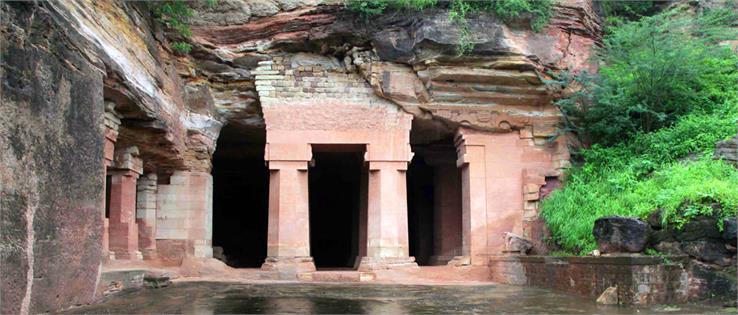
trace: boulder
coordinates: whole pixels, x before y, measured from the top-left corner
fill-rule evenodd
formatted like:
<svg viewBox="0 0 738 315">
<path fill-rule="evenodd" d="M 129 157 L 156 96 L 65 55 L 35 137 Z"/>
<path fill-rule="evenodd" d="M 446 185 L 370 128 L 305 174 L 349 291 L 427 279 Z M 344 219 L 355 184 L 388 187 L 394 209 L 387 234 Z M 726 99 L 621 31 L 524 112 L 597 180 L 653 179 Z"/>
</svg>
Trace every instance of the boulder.
<svg viewBox="0 0 738 315">
<path fill-rule="evenodd" d="M 717 143 L 715 148 L 714 155 L 714 159 L 721 159 L 726 162 L 732 164 L 736 167 L 738 167 L 738 136 L 733 137 L 733 138 L 723 141 Z"/>
<path fill-rule="evenodd" d="M 717 240 L 722 239 L 722 233 L 719 231 L 717 218 L 713 217 L 707 217 L 704 216 L 700 217 L 696 217 L 688 222 L 680 229 L 671 229 L 674 234 L 676 239 L 682 241 L 690 241 L 708 239 L 713 239 Z"/>
<path fill-rule="evenodd" d="M 617 286 L 607 288 L 597 299 L 596 302 L 601 305 L 617 305 L 618 301 Z"/>
<path fill-rule="evenodd" d="M 648 220 L 649 224 L 652 228 L 649 238 L 651 244 L 657 244 L 663 242 L 707 240 L 723 240 L 723 233 L 719 230 L 716 218 L 703 216 L 695 218 L 686 223 L 680 228 L 673 225 L 666 225 L 659 229 L 654 227 L 654 221 L 658 220 L 653 218 L 651 215 Z"/>
<path fill-rule="evenodd" d="M 659 211 L 652 212 L 647 218 L 647 222 L 651 228 L 655 230 L 659 230 L 663 228 L 663 214 L 661 210 L 657 210 Z"/>
<path fill-rule="evenodd" d="M 684 255 L 684 252 L 682 251 L 681 244 L 678 242 L 661 242 L 655 245 L 655 249 L 659 251 L 661 253 L 668 255 Z"/>
<path fill-rule="evenodd" d="M 682 243 L 682 250 L 687 254 L 698 259 L 698 260 L 709 263 L 713 263 L 722 266 L 730 265 L 731 261 L 730 258 L 732 255 L 725 247 L 724 243 L 715 241 L 703 240 L 699 240 L 695 241 L 689 241 Z"/>
<path fill-rule="evenodd" d="M 636 253 L 643 251 L 647 242 L 649 233 L 649 228 L 646 223 L 637 218 L 627 217 L 612 216 L 597 219 L 594 225 L 593 234 L 598 245 L 599 250 L 603 253 L 615 253 L 619 252 Z"/>
<path fill-rule="evenodd" d="M 143 286 L 150 288 L 161 288 L 169 286 L 171 283 L 171 275 L 165 272 L 150 271 L 146 271 L 143 278 Z"/>
<path fill-rule="evenodd" d="M 529 240 L 515 234 L 507 232 L 505 235 L 506 247 L 506 251 L 510 253 L 517 253 L 525 255 L 533 248 L 533 243 Z"/>
</svg>

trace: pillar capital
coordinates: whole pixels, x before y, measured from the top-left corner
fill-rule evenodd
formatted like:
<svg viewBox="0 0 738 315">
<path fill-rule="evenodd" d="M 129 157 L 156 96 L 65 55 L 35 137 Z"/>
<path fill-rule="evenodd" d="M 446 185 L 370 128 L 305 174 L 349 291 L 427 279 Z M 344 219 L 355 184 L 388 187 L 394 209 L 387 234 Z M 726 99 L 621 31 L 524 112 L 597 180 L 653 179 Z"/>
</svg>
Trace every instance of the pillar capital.
<svg viewBox="0 0 738 315">
<path fill-rule="evenodd" d="M 115 150 L 115 155 L 113 163 L 113 168 L 121 170 L 129 170 L 139 175 L 143 174 L 143 160 L 139 157 L 140 153 L 137 146 L 130 146 L 122 149 Z"/>
</svg>

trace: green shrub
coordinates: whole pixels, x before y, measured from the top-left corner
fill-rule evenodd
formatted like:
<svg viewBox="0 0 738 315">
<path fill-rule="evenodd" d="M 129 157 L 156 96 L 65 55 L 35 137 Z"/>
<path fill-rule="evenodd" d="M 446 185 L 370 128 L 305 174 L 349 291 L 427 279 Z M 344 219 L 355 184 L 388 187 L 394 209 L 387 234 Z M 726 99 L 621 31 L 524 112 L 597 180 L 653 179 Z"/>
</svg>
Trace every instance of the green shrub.
<svg viewBox="0 0 738 315">
<path fill-rule="evenodd" d="M 570 170 L 563 188 L 549 195 L 542 203 L 541 214 L 550 229 L 555 242 L 568 252 L 583 254 L 596 248 L 592 232 L 594 221 L 599 217 L 612 215 L 631 216 L 646 218 L 652 211 L 663 210 L 665 223 L 680 226 L 695 216 L 714 214 L 720 217 L 735 216 L 738 212 L 738 170 L 723 162 L 711 159 L 715 143 L 736 134 L 738 118 L 738 100 L 710 114 L 695 113 L 684 116 L 672 126 L 650 133 L 640 133 L 630 141 L 609 147 L 597 145 L 581 153 L 586 161 L 583 165 Z"/>
<path fill-rule="evenodd" d="M 585 143 L 615 144 L 642 132 L 649 132 L 671 125 L 681 116 L 694 111 L 710 112 L 735 99 L 738 89 L 738 57 L 728 47 L 716 44 L 721 40 L 735 38 L 735 30 L 728 28 L 737 16 L 725 10 L 712 11 L 698 18 L 692 18 L 679 9 L 614 27 L 604 40 L 604 47 L 597 53 L 601 65 L 599 75 L 583 74 L 574 78 L 563 76 L 564 85 L 577 83 L 581 88 L 572 97 L 556 102 L 570 123 L 569 127 L 577 132 Z"/>
<path fill-rule="evenodd" d="M 189 19 L 195 14 L 195 10 L 191 6 L 191 1 L 183 0 L 168 0 L 164 1 L 152 1 L 147 3 L 156 20 L 172 30 L 179 36 L 185 39 L 191 37 L 191 32 L 189 23 Z M 171 45 L 172 49 L 180 53 L 189 53 L 192 47 L 189 43 L 182 41 L 174 41 Z M 212 7 L 216 5 L 218 0 L 205 0 L 208 5 Z"/>
<path fill-rule="evenodd" d="M 623 1 L 601 0 L 595 0 L 595 3 L 600 7 L 602 15 L 605 21 L 606 29 L 610 26 L 617 26 L 629 21 L 637 20 L 644 16 L 650 16 L 657 12 L 659 3 L 663 3 L 666 1 Z"/>
</svg>

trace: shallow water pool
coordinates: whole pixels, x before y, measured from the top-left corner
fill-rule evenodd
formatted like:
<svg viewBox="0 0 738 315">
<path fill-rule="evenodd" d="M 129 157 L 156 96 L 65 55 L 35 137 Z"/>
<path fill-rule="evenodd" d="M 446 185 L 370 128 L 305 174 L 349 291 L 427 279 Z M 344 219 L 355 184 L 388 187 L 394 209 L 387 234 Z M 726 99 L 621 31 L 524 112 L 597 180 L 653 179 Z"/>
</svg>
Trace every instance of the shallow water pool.
<svg viewBox="0 0 738 315">
<path fill-rule="evenodd" d="M 598 306 L 590 299 L 540 289 L 503 285 L 480 285 L 448 286 L 352 284 L 239 284 L 208 282 L 181 282 L 162 289 L 145 289 L 123 292 L 105 298 L 100 303 L 68 310 L 64 313 L 92 313 L 97 314 L 130 313 L 158 313 L 219 314 L 232 313 L 265 314 L 269 313 L 390 314 L 418 313 L 425 314 L 473 313 L 498 314 L 520 313 L 529 314 L 541 313 L 590 314 L 627 314 L 638 313 L 645 314 L 718 313 L 735 314 L 735 308 L 728 309 L 717 305 L 695 305 L 659 306 L 640 308 L 609 306 Z"/>
</svg>

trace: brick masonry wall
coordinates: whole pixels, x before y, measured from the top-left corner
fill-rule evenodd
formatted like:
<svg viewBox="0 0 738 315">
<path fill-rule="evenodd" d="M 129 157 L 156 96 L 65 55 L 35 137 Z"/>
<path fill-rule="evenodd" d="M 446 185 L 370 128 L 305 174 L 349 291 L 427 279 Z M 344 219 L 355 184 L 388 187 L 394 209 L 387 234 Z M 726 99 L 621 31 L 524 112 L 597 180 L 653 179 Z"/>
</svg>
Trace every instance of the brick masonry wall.
<svg viewBox="0 0 738 315">
<path fill-rule="evenodd" d="M 621 303 L 642 305 L 686 302 L 688 298 L 689 276 L 687 267 L 689 263 L 687 257 L 677 257 L 669 258 L 670 264 L 664 264 L 663 259 L 659 257 L 559 257 L 537 256 L 508 256 L 491 258 L 489 264 L 492 280 L 503 283 L 539 287 L 596 298 L 606 289 L 612 286 L 618 286 L 618 298 Z"/>
<path fill-rule="evenodd" d="M 287 100 L 296 100 L 337 99 L 349 100 L 353 103 L 388 105 L 392 103 L 377 97 L 370 85 L 357 73 L 346 72 L 343 67 L 324 67 L 323 65 L 301 66 L 292 67 L 287 57 L 273 57 L 272 60 L 259 62 L 259 67 L 251 73 L 255 75 L 255 83 L 262 106 L 266 107 L 277 104 L 282 104 Z"/>
</svg>

